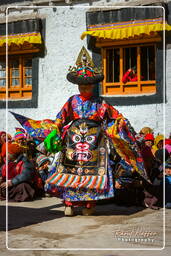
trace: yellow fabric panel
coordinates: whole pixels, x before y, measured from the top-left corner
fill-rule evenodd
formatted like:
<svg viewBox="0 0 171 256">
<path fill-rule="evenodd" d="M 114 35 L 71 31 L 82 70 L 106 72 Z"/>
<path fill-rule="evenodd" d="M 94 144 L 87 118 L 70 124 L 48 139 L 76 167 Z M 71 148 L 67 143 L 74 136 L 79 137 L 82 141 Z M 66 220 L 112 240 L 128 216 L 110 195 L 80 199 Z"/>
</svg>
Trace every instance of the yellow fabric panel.
<svg viewBox="0 0 171 256">
<path fill-rule="evenodd" d="M 127 162 L 132 165 L 133 169 L 136 171 L 138 171 L 138 168 L 136 162 L 136 156 L 133 152 L 128 142 L 121 138 L 119 134 L 119 125 L 121 122 L 122 121 L 124 125 L 124 117 L 120 117 L 118 118 L 117 118 L 114 124 L 106 130 L 107 133 L 112 140 L 114 146 L 116 151 L 119 155 L 122 158 Z"/>
<path fill-rule="evenodd" d="M 18 45 L 23 45 L 25 41 L 26 42 L 33 44 L 42 44 L 41 34 L 38 32 L 30 32 L 32 33 L 18 34 L 14 34 L 8 35 L 8 45 L 9 47 L 12 43 Z M 2 47 L 5 43 L 6 45 L 6 35 L 4 36 L 0 36 L 0 47 Z"/>
<path fill-rule="evenodd" d="M 135 26 L 137 27 L 132 26 L 124 28 L 112 29 L 106 30 L 102 30 L 86 31 L 82 33 L 81 38 L 82 39 L 84 39 L 86 35 L 89 35 L 100 38 L 117 40 L 119 39 L 123 39 L 140 35 L 141 34 L 151 35 L 149 34 L 152 32 L 156 32 L 164 30 L 171 30 L 171 26 L 167 24 L 166 23 L 164 27 L 163 24 L 150 24 L 152 25 L 147 24 L 149 25 Z"/>
</svg>

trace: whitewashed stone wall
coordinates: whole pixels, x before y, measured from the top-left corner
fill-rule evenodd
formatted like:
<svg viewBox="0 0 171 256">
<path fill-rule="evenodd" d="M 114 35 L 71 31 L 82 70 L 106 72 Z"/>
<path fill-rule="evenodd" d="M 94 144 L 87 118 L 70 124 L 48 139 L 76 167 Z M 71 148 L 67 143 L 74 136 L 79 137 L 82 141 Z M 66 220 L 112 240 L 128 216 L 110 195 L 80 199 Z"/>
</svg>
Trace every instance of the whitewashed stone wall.
<svg viewBox="0 0 171 256">
<path fill-rule="evenodd" d="M 10 109 L 13 111 L 36 120 L 48 119 L 55 119 L 56 115 L 68 98 L 72 95 L 78 93 L 77 86 L 70 83 L 66 80 L 67 69 L 70 65 L 74 65 L 79 51 L 83 45 L 86 46 L 86 38 L 82 41 L 80 38 L 81 33 L 86 30 L 86 25 L 85 14 L 88 8 L 79 6 L 71 8 L 59 7 L 55 13 L 52 8 L 44 8 L 38 11 L 42 14 L 46 16 L 46 40 L 45 42 L 47 50 L 47 54 L 44 58 L 40 58 L 39 67 L 39 78 L 38 101 L 38 108 L 31 109 L 27 108 L 19 109 Z M 164 119 L 163 104 L 147 104 L 149 105 L 118 107 L 117 108 L 124 116 L 128 118 L 135 129 L 138 132 L 142 127 L 147 126 L 154 128 L 155 133 L 163 133 L 163 121 Z M 171 123 L 171 91 L 170 87 L 171 81 L 171 66 L 169 66 L 171 58 L 171 52 L 170 48 L 167 52 L 166 70 L 167 92 L 167 97 L 168 103 L 165 105 L 166 109 L 166 135 L 169 135 Z M 18 122 L 14 120 L 12 115 L 8 113 L 8 132 L 14 135 L 15 127 L 19 126 Z M 0 131 L 6 129 L 4 120 L 5 120 L 5 109 L 0 110 Z M 119 3 L 124 1 L 114 1 Z M 18 11 L 15 15 L 19 15 Z"/>
<path fill-rule="evenodd" d="M 167 102 L 165 106 L 165 118 L 166 134 L 167 134 L 171 133 L 171 45 L 168 45 L 166 49 L 166 96 L 167 98 L 166 102 Z"/>
</svg>

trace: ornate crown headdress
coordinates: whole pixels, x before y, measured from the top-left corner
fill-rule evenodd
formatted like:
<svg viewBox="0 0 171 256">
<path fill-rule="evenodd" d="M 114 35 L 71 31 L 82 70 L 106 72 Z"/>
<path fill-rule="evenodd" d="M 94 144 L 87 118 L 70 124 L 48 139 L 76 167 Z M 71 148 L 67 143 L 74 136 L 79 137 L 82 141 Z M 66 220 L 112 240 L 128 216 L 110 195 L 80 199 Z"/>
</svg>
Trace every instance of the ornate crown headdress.
<svg viewBox="0 0 171 256">
<path fill-rule="evenodd" d="M 77 84 L 88 84 L 97 83 L 103 80 L 104 76 L 100 73 L 102 72 L 101 69 L 95 68 L 93 61 L 85 47 L 83 46 L 77 58 L 76 62 L 76 66 L 72 67 L 71 65 L 69 69 L 70 73 L 67 75 L 67 79 L 71 82 Z"/>
</svg>

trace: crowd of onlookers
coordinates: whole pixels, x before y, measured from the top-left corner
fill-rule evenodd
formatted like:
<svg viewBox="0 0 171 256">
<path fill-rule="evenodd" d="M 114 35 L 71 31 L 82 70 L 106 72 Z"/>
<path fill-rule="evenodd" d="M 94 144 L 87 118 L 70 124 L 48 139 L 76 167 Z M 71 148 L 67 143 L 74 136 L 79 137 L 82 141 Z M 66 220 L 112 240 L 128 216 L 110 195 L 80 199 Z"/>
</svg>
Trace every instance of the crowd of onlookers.
<svg viewBox="0 0 171 256">
<path fill-rule="evenodd" d="M 6 195 L 8 190 L 8 200 L 18 202 L 32 200 L 38 197 L 48 196 L 44 189 L 45 182 L 51 172 L 51 168 L 57 155 L 46 152 L 43 143 L 29 136 L 23 128 L 16 128 L 16 132 L 13 137 L 5 132 L 4 131 L 0 132 L 0 199 L 2 200 L 6 199 Z M 150 127 L 145 127 L 136 135 L 136 139 L 139 146 L 148 178 L 148 182 L 144 181 L 142 188 L 120 188 L 115 185 L 116 191 L 115 202 L 122 204 L 142 204 L 147 207 L 158 209 L 158 207 L 162 207 L 163 201 L 163 182 L 165 179 L 165 204 L 166 208 L 171 208 L 171 136 L 165 139 L 164 135 L 160 134 L 154 137 L 153 131 Z M 8 152 L 8 163 L 6 160 L 7 154 Z"/>
<path fill-rule="evenodd" d="M 6 185 L 8 188 L 8 201 L 26 201 L 34 199 L 37 197 L 45 196 L 44 185 L 46 180 L 48 176 L 48 172 L 50 165 L 53 161 L 53 156 L 46 156 L 49 154 L 46 152 L 41 152 L 41 149 L 37 150 L 37 140 L 35 140 L 28 135 L 25 130 L 21 128 L 17 128 L 14 137 L 13 137 L 5 132 L 0 132 L 0 171 L 1 169 L 0 178 L 0 196 L 1 200 L 6 199 Z M 7 153 L 8 151 L 8 162 L 6 161 Z"/>
</svg>

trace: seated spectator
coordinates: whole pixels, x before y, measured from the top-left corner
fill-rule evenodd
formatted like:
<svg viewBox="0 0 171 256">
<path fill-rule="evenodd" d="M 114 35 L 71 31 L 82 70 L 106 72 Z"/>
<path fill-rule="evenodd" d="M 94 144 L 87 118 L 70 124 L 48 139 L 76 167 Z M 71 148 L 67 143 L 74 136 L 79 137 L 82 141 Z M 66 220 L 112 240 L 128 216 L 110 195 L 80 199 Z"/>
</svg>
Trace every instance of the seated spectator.
<svg viewBox="0 0 171 256">
<path fill-rule="evenodd" d="M 35 174 L 36 172 L 34 167 L 30 161 L 22 154 L 22 150 L 21 146 L 15 143 L 14 144 L 10 143 L 7 144 L 8 150 L 8 177 L 6 173 L 6 163 L 4 164 L 3 169 L 4 170 L 2 174 L 2 182 L 0 186 L 0 193 L 1 199 L 6 199 L 6 186 L 8 186 L 8 200 L 10 201 L 21 202 L 31 200 L 34 198 L 35 194 Z M 2 154 L 3 158 L 5 158 L 7 153 L 6 150 L 6 143 L 4 143 L 2 149 Z M 12 168 L 10 165 L 11 162 L 15 163 Z M 6 183 L 6 175 L 7 176 L 7 177 L 8 179 Z"/>
<path fill-rule="evenodd" d="M 143 193 L 142 182 L 140 176 L 135 173 L 131 173 L 131 171 L 123 169 L 124 168 L 120 165 L 119 164 L 116 168 L 114 175 L 115 183 L 114 181 L 115 187 L 115 194 L 114 199 L 113 199 L 115 204 L 130 206 L 133 205 L 142 206 L 143 197 Z"/>
<path fill-rule="evenodd" d="M 140 176 L 139 175 L 135 176 L 128 171 L 125 170 L 121 167 L 119 167 L 116 172 L 115 175 L 115 187 L 116 191 L 114 199 L 114 202 L 118 204 L 119 203 L 123 203 L 130 206 L 130 202 L 133 205 L 139 205 L 147 207 L 155 210 L 159 209 L 159 202 L 161 206 L 161 204 L 159 201 L 159 195 L 157 194 L 161 193 L 158 189 L 156 190 L 152 184 L 144 179 Z"/>
<path fill-rule="evenodd" d="M 141 179 L 139 175 L 136 173 L 131 172 L 131 170 L 125 169 L 120 165 L 119 164 L 117 168 L 116 168 L 114 176 L 115 180 L 115 188 L 118 189 L 134 187 L 140 187 L 142 183 L 141 184 Z"/>
</svg>

